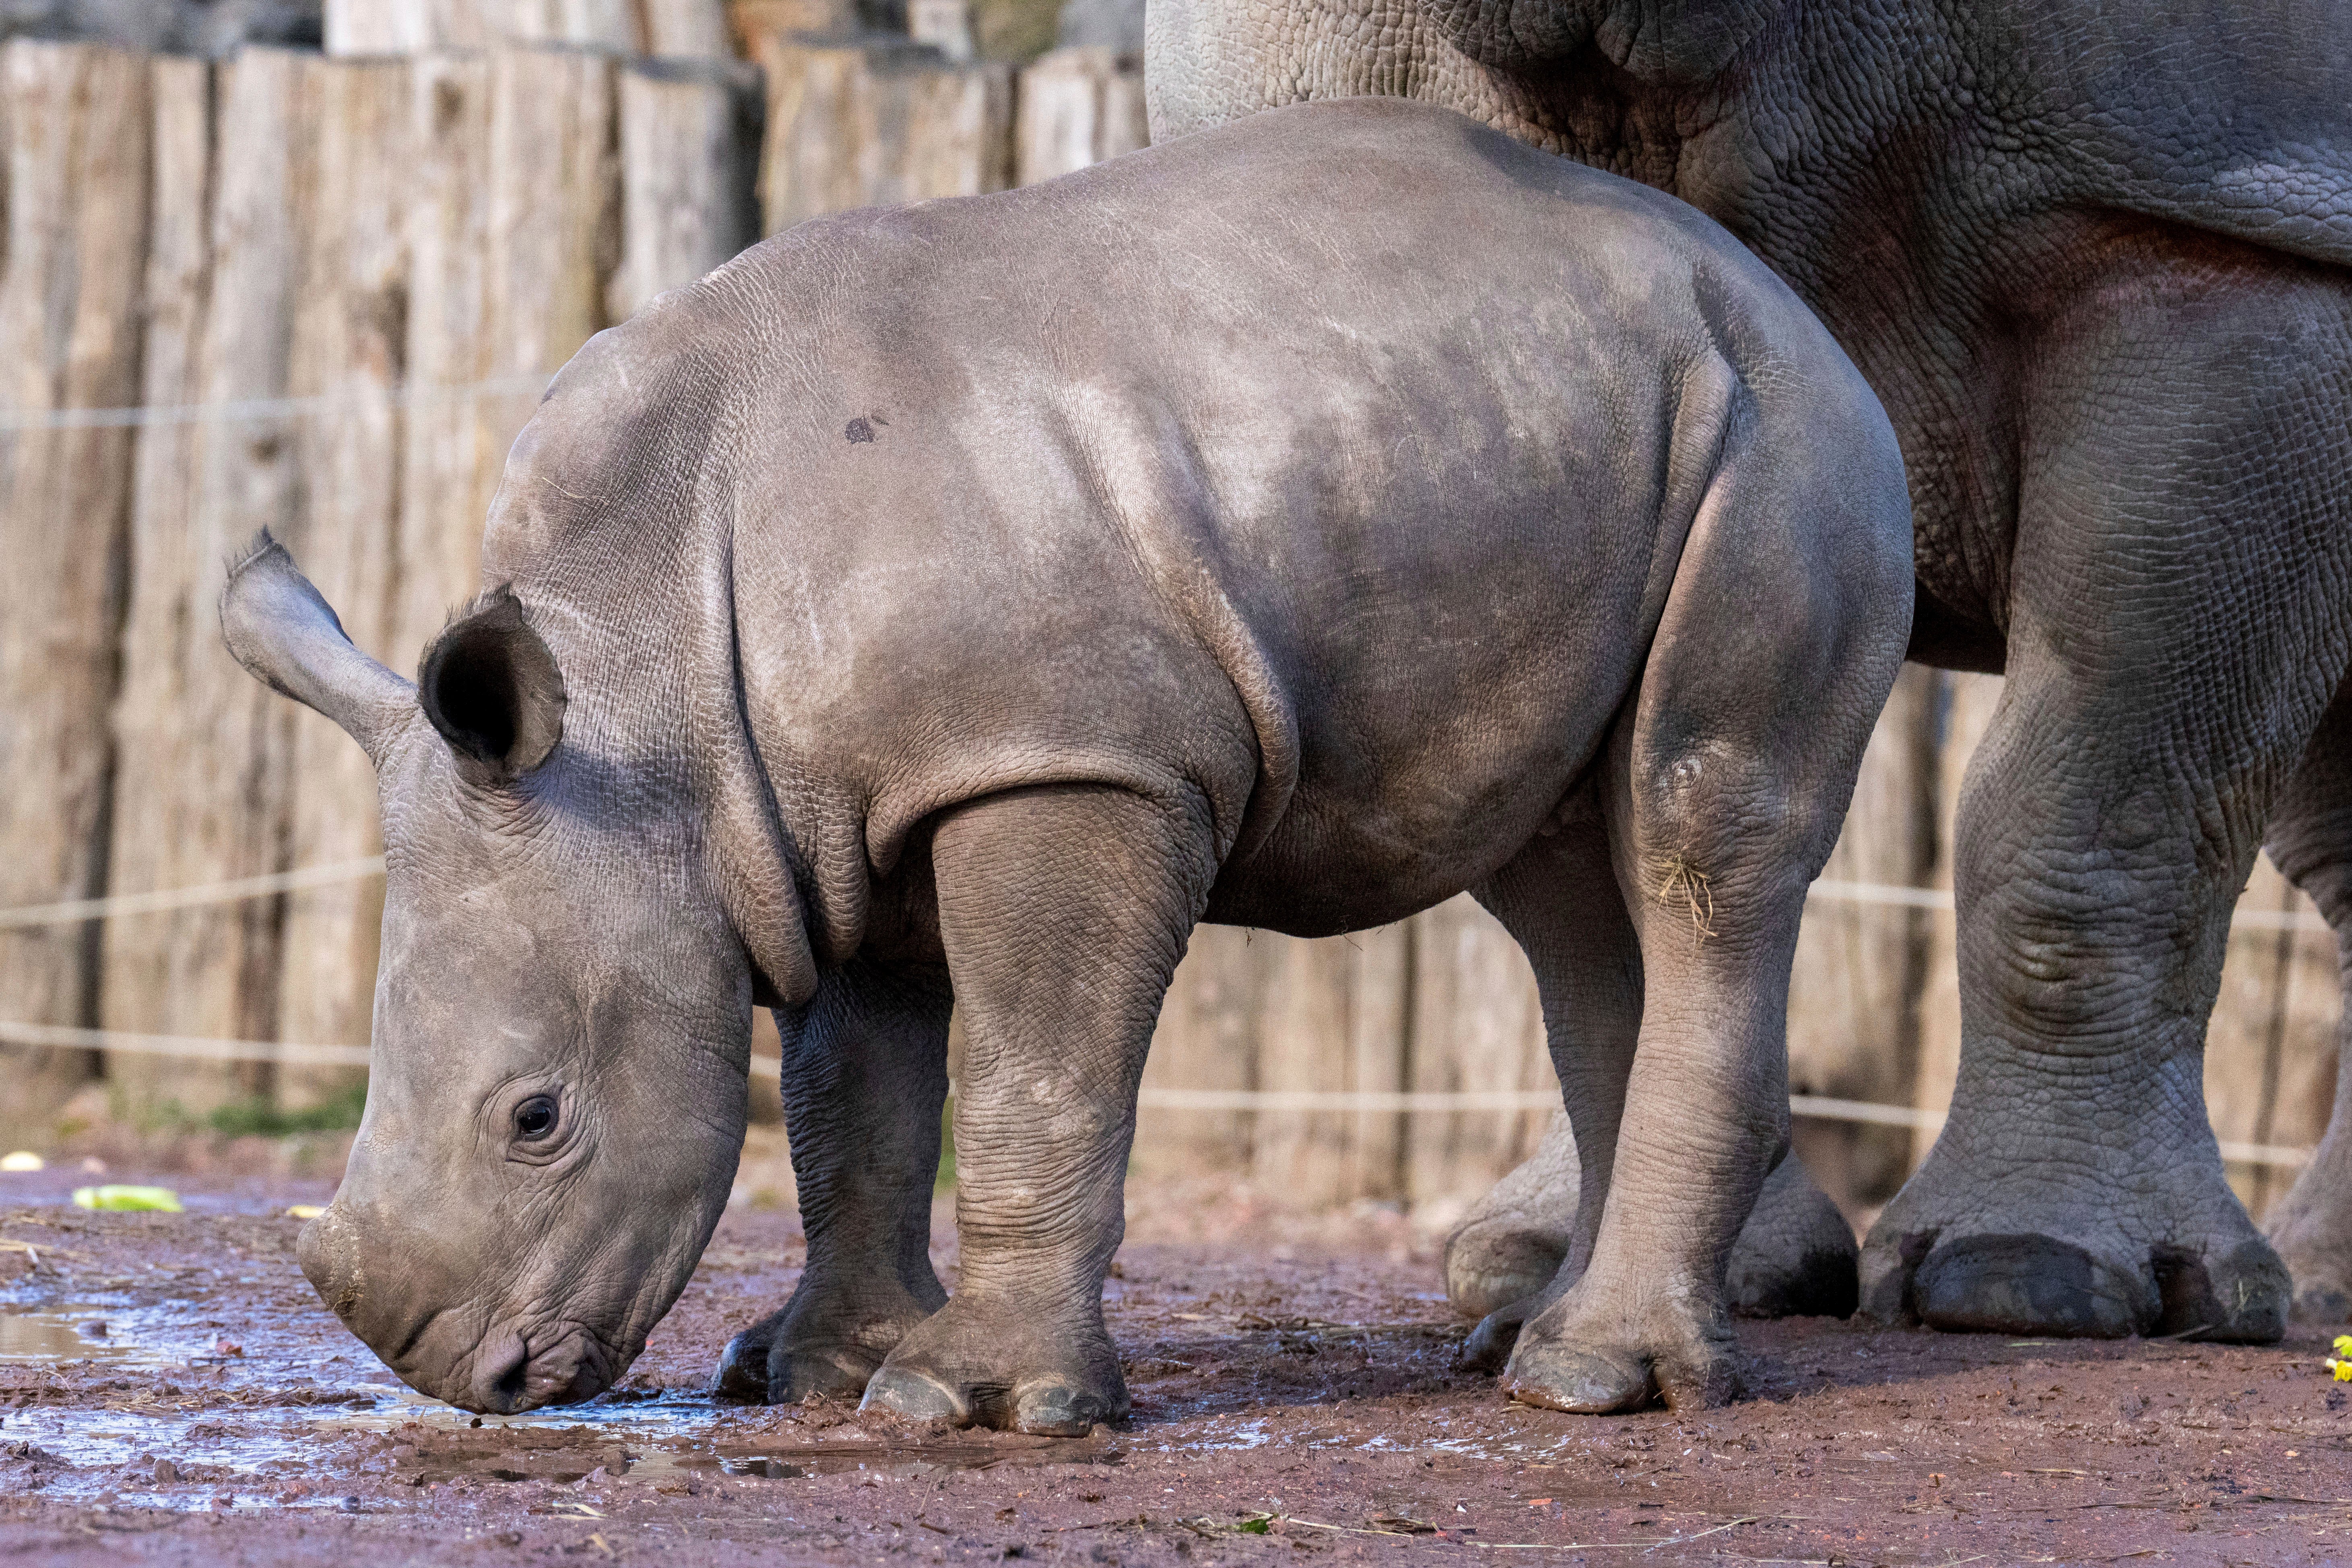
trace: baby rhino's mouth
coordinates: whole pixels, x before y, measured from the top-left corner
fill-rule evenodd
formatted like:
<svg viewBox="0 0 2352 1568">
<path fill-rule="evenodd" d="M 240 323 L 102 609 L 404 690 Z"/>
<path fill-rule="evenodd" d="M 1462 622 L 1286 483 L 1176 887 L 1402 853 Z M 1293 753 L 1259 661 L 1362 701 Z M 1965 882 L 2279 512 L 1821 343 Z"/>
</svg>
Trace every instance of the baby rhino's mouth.
<svg viewBox="0 0 2352 1568">
<path fill-rule="evenodd" d="M 452 1387 L 425 1390 L 458 1406 L 485 1414 L 511 1415 L 543 1406 L 569 1405 L 593 1398 L 609 1386 L 614 1373 L 601 1341 L 575 1325 L 551 1325 L 546 1331 L 528 1336 L 507 1326 L 492 1329 L 470 1361 L 470 1376 L 447 1378 Z"/>
</svg>

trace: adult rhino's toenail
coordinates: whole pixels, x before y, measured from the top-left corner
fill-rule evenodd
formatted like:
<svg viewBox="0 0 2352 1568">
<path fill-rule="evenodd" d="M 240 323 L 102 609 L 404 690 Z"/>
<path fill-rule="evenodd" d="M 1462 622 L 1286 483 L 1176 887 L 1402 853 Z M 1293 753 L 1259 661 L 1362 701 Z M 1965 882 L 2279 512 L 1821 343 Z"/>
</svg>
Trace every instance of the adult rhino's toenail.
<svg viewBox="0 0 2352 1568">
<path fill-rule="evenodd" d="M 1013 1425 L 1016 1430 L 1032 1435 L 1082 1437 L 1112 1415 L 1100 1398 L 1059 1384 L 1024 1390 L 1017 1400 Z"/>
<path fill-rule="evenodd" d="M 959 1426 L 969 1425 L 971 1414 L 953 1391 L 922 1373 L 886 1365 L 875 1373 L 861 1401 L 860 1409 L 879 1408 L 919 1421 L 942 1421 Z"/>
<path fill-rule="evenodd" d="M 2154 1279 L 2116 1265 L 2072 1242 L 2036 1234 L 1968 1236 L 1937 1243 L 1919 1268 L 1913 1286 L 1918 1315 L 1928 1326 L 1949 1331 L 1990 1331 L 2116 1338 L 2149 1331 L 2158 1322 L 2159 1304 Z"/>
</svg>

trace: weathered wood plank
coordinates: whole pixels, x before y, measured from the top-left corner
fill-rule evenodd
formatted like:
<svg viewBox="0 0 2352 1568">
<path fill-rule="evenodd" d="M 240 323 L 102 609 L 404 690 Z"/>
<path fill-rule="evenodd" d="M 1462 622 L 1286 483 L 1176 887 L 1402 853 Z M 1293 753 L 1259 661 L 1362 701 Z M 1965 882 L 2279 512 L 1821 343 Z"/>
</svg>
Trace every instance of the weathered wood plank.
<svg viewBox="0 0 2352 1568">
<path fill-rule="evenodd" d="M 731 59 L 726 6 L 721 0 L 638 0 L 640 30 L 635 47 L 640 54 L 672 58 L 692 58 L 723 60 Z"/>
<path fill-rule="evenodd" d="M 404 359 L 413 393 L 404 423 L 394 609 L 385 647 L 375 651 L 394 668 L 414 675 L 425 644 L 478 584 L 480 529 L 489 493 L 484 483 L 496 424 L 486 429 L 477 386 L 489 373 L 488 301 L 492 66 L 485 55 L 440 55 L 415 60 L 409 77 L 408 191 L 409 303 Z M 496 394 L 503 415 L 531 406 L 536 393 Z"/>
<path fill-rule="evenodd" d="M 702 53 L 716 40 L 723 53 L 723 20 L 719 0 L 326 0 L 323 21 L 325 51 L 333 56 L 412 55 L 453 50 L 482 49 L 507 43 L 569 44 L 626 53 Z"/>
<path fill-rule="evenodd" d="M 1788 1018 L 1789 1078 L 1792 1091 L 1889 1104 L 1911 1104 L 1918 1062 L 1918 1000 L 1925 980 L 1929 912 L 1894 906 L 1813 900 L 1807 905 L 1791 973 Z M 1906 666 L 1899 677 L 1866 751 L 1840 837 L 1822 875 L 1826 879 L 1907 887 L 1924 885 L 1931 875 L 1935 847 L 1937 674 L 1921 667 Z M 1792 1127 L 1793 1146 L 1816 1181 L 1850 1214 L 1890 1197 L 1908 1173 L 1911 1136 L 1906 1130 L 1801 1119 Z"/>
<path fill-rule="evenodd" d="M 1260 1087 L 1257 1080 L 1266 956 L 1272 943 L 1290 940 L 1228 926 L 1202 925 L 1196 929 L 1165 999 L 1142 1079 L 1145 1088 L 1249 1089 Z M 1148 1109 L 1139 1112 L 1135 1159 L 1139 1173 L 1184 1173 L 1245 1169 L 1249 1163 L 1253 1119 L 1249 1112 Z"/>
<path fill-rule="evenodd" d="M 956 65 L 936 50 L 901 38 L 826 45 L 772 35 L 761 40 L 759 61 L 765 72 L 769 97 L 761 178 L 762 224 L 771 234 L 814 216 L 863 206 L 992 192 L 1011 184 L 1012 82 L 1007 68 L 992 64 Z"/>
<path fill-rule="evenodd" d="M 408 278 L 405 225 L 409 74 L 404 61 L 312 58 L 302 68 L 316 137 L 316 182 L 301 249 L 289 384 L 294 396 L 326 398 L 327 409 L 296 426 L 297 455 L 303 479 L 302 565 L 360 647 L 387 654 L 395 610 L 401 416 L 394 394 L 404 377 Z M 294 1041 L 365 1045 L 369 1038 L 383 885 L 370 879 L 296 891 L 287 900 L 278 1019 L 282 1037 Z M 373 772 L 362 752 L 329 720 L 302 710 L 294 715 L 290 863 L 304 867 L 350 860 L 380 852 L 379 813 Z M 278 1101 L 289 1109 L 352 1089 L 365 1078 L 361 1070 L 289 1067 L 279 1070 Z"/>
<path fill-rule="evenodd" d="M 612 280 L 607 314 L 624 320 L 657 294 L 689 283 L 726 261 L 759 237 L 757 168 L 762 96 L 759 74 L 749 67 L 713 61 L 635 61 L 621 72 L 619 86 L 623 233 L 621 263 Z"/>
<path fill-rule="evenodd" d="M 1397 924 L 1346 937 L 1311 941 L 1267 937 L 1270 965 L 1260 1016 L 1258 1075 L 1262 1088 L 1276 1090 L 1395 1090 L 1404 1087 L 1407 1038 L 1406 982 L 1412 938 L 1406 925 Z M 1261 1116 L 1253 1141 L 1253 1180 L 1287 1203 L 1316 1207 L 1400 1195 L 1403 1117 L 1396 1112 L 1269 1111 Z"/>
<path fill-rule="evenodd" d="M 1149 140 L 1139 63 L 1102 46 L 1058 48 L 1039 58 L 1020 74 L 1015 136 L 1016 180 L 1024 186 L 1144 147 Z"/>
<path fill-rule="evenodd" d="M 1533 973 L 1522 952 L 1499 923 L 1465 894 L 1412 918 L 1411 1089 L 1420 1092 L 1556 1089 Z M 1407 1119 L 1404 1193 L 1414 1206 L 1438 1216 L 1474 1201 L 1534 1150 L 1551 1114 L 1547 1110 L 1509 1113 L 1483 1110 L 1413 1113 Z"/>
<path fill-rule="evenodd" d="M 607 322 L 604 291 L 620 256 L 619 132 L 615 63 L 607 57 L 572 49 L 516 47 L 498 50 L 493 58 L 487 320 L 491 377 L 551 374 Z M 497 426 L 504 435 L 491 447 L 499 470 L 522 421 L 508 403 Z"/>
<path fill-rule="evenodd" d="M 298 435 L 286 416 L 210 418 L 142 432 L 134 483 L 131 591 L 116 724 L 119 748 L 111 882 L 119 889 L 186 886 L 275 871 L 284 864 L 293 710 L 239 668 L 219 642 L 215 608 L 226 561 L 264 524 L 302 550 Z M 143 382 L 149 404 L 212 404 L 286 397 L 314 130 L 306 121 L 301 54 L 250 48 L 216 68 L 217 105 L 208 134 L 203 67 L 156 63 L 156 202 L 149 292 L 155 310 Z M 278 985 L 279 901 L 257 900 L 110 922 L 105 945 L 102 1022 L 115 1029 L 255 1039 L 275 1037 Z M 193 1112 L 269 1085 L 267 1070 L 123 1054 L 108 1061 L 132 1115 Z M 208 144 L 215 150 L 209 172 L 196 160 Z"/>
<path fill-rule="evenodd" d="M 2325 1131 L 2335 1085 L 2341 1000 L 2335 939 L 2330 932 L 2241 924 L 2231 931 L 2206 1046 L 2203 1082 L 2211 1124 L 2221 1140 L 2288 1147 L 2313 1147 Z M 2241 911 L 2316 920 L 2316 909 L 2263 857 L 2258 858 L 2238 907 Z M 2291 1168 L 2233 1162 L 2226 1167 L 2230 1183 L 2258 1223 L 2295 1178 Z"/>
<path fill-rule="evenodd" d="M 432 56 L 416 61 L 411 96 L 418 188 L 409 226 L 414 260 L 407 361 L 417 392 L 407 415 L 394 667 L 412 670 L 425 642 L 479 585 L 481 535 L 509 448 L 534 409 L 544 381 L 607 321 L 605 294 L 618 260 L 620 199 L 615 67 L 608 57 L 568 49 L 507 48 L 487 56 Z"/>
<path fill-rule="evenodd" d="M 727 8 L 727 26 L 733 53 L 737 58 L 756 62 L 762 59 L 764 50 L 785 43 L 800 34 L 841 37 L 858 29 L 856 0 L 731 0 Z"/>
<path fill-rule="evenodd" d="M 478 47 L 487 42 L 485 0 L 323 0 L 323 42 L 330 56 L 411 55 L 439 49 Z"/>
<path fill-rule="evenodd" d="M 2294 931 L 2285 966 L 2277 1085 L 2273 1116 L 2259 1141 L 2286 1147 L 2315 1148 L 2326 1130 L 2336 1092 L 2345 1009 L 2341 956 L 2333 932 L 2305 929 Z M 2259 1197 L 2264 1209 L 2284 1194 L 2297 1173 L 2275 1167 Z M 2316 908 L 2298 891 L 2290 908 L 2297 913 L 2316 919 Z"/>
<path fill-rule="evenodd" d="M 0 427 L 0 907 L 95 896 L 106 879 L 113 751 L 110 724 L 128 537 L 132 432 L 125 428 L 53 429 Z M 143 57 L 94 46 L 17 41 L 0 47 L 0 131 L 5 134 L 5 263 L 0 267 L 0 405 L 26 419 L 69 408 L 116 407 L 137 402 L 152 135 L 150 75 Z M 0 1015 L 11 1020 L 74 1026 L 95 1022 L 99 930 L 72 924 L 0 931 Z M 0 1139 L 11 1146 L 39 1141 L 56 1110 L 96 1070 L 91 1054 L 0 1045 Z"/>
<path fill-rule="evenodd" d="M 951 61 L 963 64 L 976 58 L 977 48 L 971 0 L 908 0 L 907 10 L 908 33 L 915 41 L 934 47 Z"/>
<path fill-rule="evenodd" d="M 1952 858 L 1958 797 L 1968 763 L 1990 724 L 2003 687 L 2000 676 L 1939 672 L 1943 691 L 1936 767 L 1937 847 L 1931 886 L 1948 893 L 1953 886 Z M 1918 1058 L 1912 1104 L 1940 1115 L 1948 1109 L 1958 1071 L 1960 1027 L 1955 919 L 1940 913 L 1927 922 L 1927 970 L 1919 1005 Z M 1914 1133 L 1911 1164 L 1915 1170 L 1935 1141 L 1932 1131 Z"/>
<path fill-rule="evenodd" d="M 645 49 L 645 23 L 638 0 L 478 0 L 478 7 L 496 32 L 485 43 L 570 44 L 625 53 L 641 52 Z"/>
</svg>

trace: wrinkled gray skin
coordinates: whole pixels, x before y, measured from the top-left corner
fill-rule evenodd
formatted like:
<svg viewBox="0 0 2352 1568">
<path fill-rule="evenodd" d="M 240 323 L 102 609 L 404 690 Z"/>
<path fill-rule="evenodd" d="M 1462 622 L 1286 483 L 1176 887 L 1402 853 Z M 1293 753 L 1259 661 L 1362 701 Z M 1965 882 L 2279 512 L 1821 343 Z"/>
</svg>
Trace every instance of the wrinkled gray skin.
<svg viewBox="0 0 2352 1568">
<path fill-rule="evenodd" d="M 2223 6 L 2084 0 L 1151 0 L 1147 73 L 1156 139 L 1297 100 L 1397 93 L 1456 107 L 1533 143 L 1670 190 L 1710 214 L 1764 258 L 1820 314 L 1880 395 L 1901 437 L 1915 494 L 1918 600 L 1911 658 L 2008 675 L 2000 708 L 1965 781 L 1956 860 L 1963 1045 L 1951 1119 L 1927 1162 L 1877 1220 L 1863 1254 L 1864 1310 L 1952 1329 L 2105 1335 L 2202 1328 L 2217 1339 L 2269 1341 L 2282 1332 L 2294 1270 L 2303 1310 L 2333 1320 L 2352 1307 L 2352 1130 L 2339 1112 L 2319 1155 L 2273 1218 L 2273 1252 L 2227 1188 L 2201 1097 L 2201 1054 L 2233 900 L 2263 841 L 2352 945 L 2352 5 L 2332 0 Z M 1497 1205 L 1463 1231 L 1453 1272 L 1485 1307 L 1541 1285 L 1542 1234 Z"/>
<path fill-rule="evenodd" d="M 511 456 L 485 541 L 489 596 L 436 641 L 415 689 L 355 652 L 280 548 L 257 552 L 224 596 L 227 640 L 250 668 L 346 725 L 376 759 L 391 882 L 369 1109 L 345 1184 L 301 1240 L 303 1268 L 346 1321 L 415 1387 L 475 1409 L 509 1411 L 588 1395 L 617 1377 L 688 1277 L 733 1177 L 752 1000 L 780 1002 L 786 1104 L 810 1259 L 791 1302 L 730 1348 L 722 1384 L 753 1398 L 846 1389 L 906 1414 L 1063 1434 L 1127 1409 L 1099 1289 L 1118 1239 L 1137 1079 L 1170 973 L 1200 919 L 1323 934 L 1383 923 L 1472 888 L 1530 951 L 1587 1165 L 1590 1271 L 1522 1340 L 1515 1376 L 1524 1395 L 1579 1409 L 1727 1397 L 1737 1381 L 1719 1283 L 1727 1253 L 1785 1135 L 1784 994 L 1803 890 L 1825 858 L 1910 625 L 1908 505 L 1892 434 L 1863 383 L 1801 303 L 1726 235 L 1688 208 L 1427 107 L 1380 102 L 1291 110 L 1019 193 L 835 217 L 793 229 L 593 342 L 562 374 Z M 947 1302 L 924 1250 L 951 994 L 970 1029 L 957 1109 L 962 1285 Z"/>
</svg>

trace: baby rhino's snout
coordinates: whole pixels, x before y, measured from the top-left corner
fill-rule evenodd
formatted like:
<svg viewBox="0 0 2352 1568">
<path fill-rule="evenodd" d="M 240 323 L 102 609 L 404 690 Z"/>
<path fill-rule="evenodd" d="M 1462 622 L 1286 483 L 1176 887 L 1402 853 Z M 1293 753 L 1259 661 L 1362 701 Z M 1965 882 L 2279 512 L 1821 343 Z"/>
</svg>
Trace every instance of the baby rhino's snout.
<svg viewBox="0 0 2352 1568">
<path fill-rule="evenodd" d="M 332 1311 L 364 1339 L 368 1338 L 355 1320 L 365 1295 L 365 1275 L 356 1233 L 339 1206 L 331 1206 L 325 1213 L 305 1224 L 298 1237 L 297 1256 L 303 1273 Z"/>
<path fill-rule="evenodd" d="M 607 1387 L 615 1372 L 601 1341 L 578 1326 L 485 1309 L 471 1279 L 460 1279 L 435 1267 L 435 1250 L 421 1236 L 378 1234 L 401 1227 L 359 1217 L 341 1199 L 299 1233 L 297 1253 L 303 1271 L 328 1307 L 397 1374 L 420 1392 L 477 1413 L 504 1414 L 589 1399 Z"/>
</svg>

